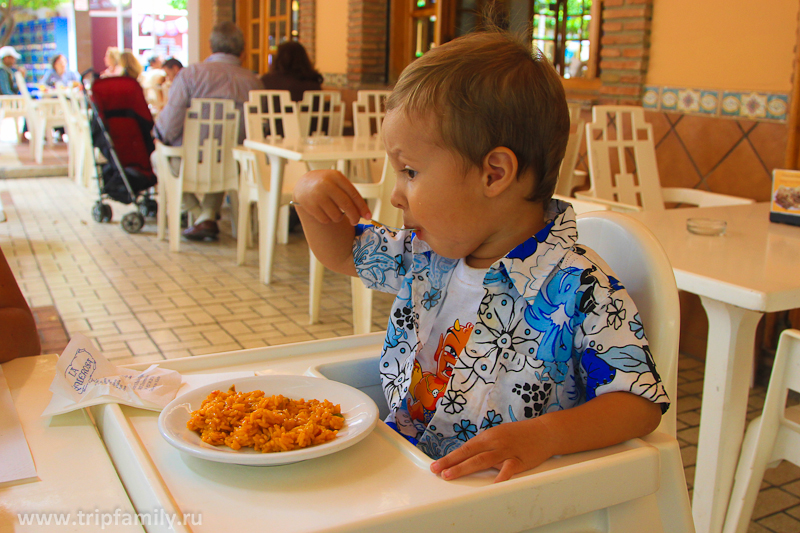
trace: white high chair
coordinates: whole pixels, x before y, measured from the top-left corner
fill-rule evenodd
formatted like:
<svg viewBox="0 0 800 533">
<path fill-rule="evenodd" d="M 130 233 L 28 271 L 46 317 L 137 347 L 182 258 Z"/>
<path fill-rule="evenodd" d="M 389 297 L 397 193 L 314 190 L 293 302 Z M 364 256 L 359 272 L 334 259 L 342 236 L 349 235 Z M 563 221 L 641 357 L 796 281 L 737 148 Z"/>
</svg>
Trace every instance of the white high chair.
<svg viewBox="0 0 800 533">
<path fill-rule="evenodd" d="M 232 152 L 238 138 L 240 114 L 233 100 L 221 99 L 192 99 L 190 107 L 186 111 L 183 132 L 183 145 L 178 147 L 166 146 L 156 140 L 156 160 L 159 183 L 158 208 L 158 238 L 162 241 L 169 226 L 169 251 L 178 252 L 180 247 L 180 220 L 182 192 L 204 193 L 223 192 L 230 190 L 238 190 L 239 180 Z M 168 158 L 180 158 L 180 167 L 177 177 L 172 171 Z"/>
<path fill-rule="evenodd" d="M 634 454 L 604 454 L 586 461 L 596 463 L 597 470 L 615 461 L 615 472 L 625 489 L 619 494 L 599 495 L 602 488 L 587 481 L 566 491 L 572 494 L 572 501 L 594 502 L 606 496 L 616 497 L 618 503 L 608 506 L 604 503 L 592 503 L 596 508 L 582 515 L 569 505 L 565 505 L 561 521 L 533 530 L 537 533 L 577 531 L 692 533 L 694 529 L 679 447 L 675 438 L 679 325 L 679 308 L 677 290 L 672 269 L 665 253 L 656 239 L 642 224 L 619 213 L 599 212 L 578 216 L 578 242 L 590 247 L 603 257 L 635 300 L 659 374 L 673 403 L 656 431 L 642 439 L 658 452 L 657 469 L 642 468 Z M 558 486 L 558 477 L 552 481 Z"/>
<path fill-rule="evenodd" d="M 244 264 L 247 244 L 252 245 L 251 205 L 257 204 L 258 213 L 259 257 L 259 279 L 267 285 L 271 280 L 267 278 L 267 266 L 272 264 L 273 258 L 266 243 L 271 239 L 283 244 L 288 242 L 289 203 L 295 182 L 307 169 L 305 164 L 289 161 L 284 165 L 284 185 L 280 201 L 281 206 L 276 231 L 270 235 L 268 225 L 268 181 L 262 178 L 269 176 L 269 163 L 265 154 L 241 147 L 233 149 L 233 157 L 239 163 L 240 183 L 238 207 L 236 211 L 237 265 Z M 244 105 L 246 137 L 250 140 L 264 141 L 274 138 L 286 137 L 290 138 L 301 137 L 296 103 L 291 100 L 290 91 L 255 90 L 249 92 L 249 101 Z"/>
<path fill-rule="evenodd" d="M 15 128 L 18 143 L 21 143 L 23 138 L 22 131 L 22 126 L 18 118 L 27 118 L 27 102 L 24 96 L 20 95 L 0 95 L 0 108 L 4 113 L 4 118 L 13 118 L 15 124 Z"/>
<path fill-rule="evenodd" d="M 687 188 L 661 187 L 656 159 L 652 125 L 645 121 L 643 108 L 636 106 L 594 106 L 592 110 L 593 122 L 586 125 L 586 138 L 590 171 L 591 189 L 574 194 L 578 198 L 600 203 L 609 201 L 628 206 L 629 210 L 634 212 L 646 209 L 664 209 L 664 202 L 687 204 L 703 207 L 754 203 L 750 199 Z"/>
<path fill-rule="evenodd" d="M 787 460 L 800 467 L 800 404 L 787 408 L 786 403 L 789 390 L 800 392 L 800 330 L 793 329 L 782 331 L 778 345 L 762 414 L 751 422 L 745 434 L 729 506 L 722 533 L 743 533 L 748 530 L 755 503 L 766 468 L 777 466 L 781 460 Z"/>
</svg>

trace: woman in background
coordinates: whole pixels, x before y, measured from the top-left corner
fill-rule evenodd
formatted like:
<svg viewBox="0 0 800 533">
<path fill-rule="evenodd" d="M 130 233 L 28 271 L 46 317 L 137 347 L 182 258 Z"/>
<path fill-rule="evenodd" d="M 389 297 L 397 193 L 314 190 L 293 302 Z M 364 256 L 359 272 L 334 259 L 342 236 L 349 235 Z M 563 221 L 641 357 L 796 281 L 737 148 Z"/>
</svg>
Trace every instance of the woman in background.
<svg viewBox="0 0 800 533">
<path fill-rule="evenodd" d="M 80 82 L 78 74 L 67 69 L 67 58 L 62 54 L 57 54 L 50 61 L 51 66 L 46 72 L 39 83 L 53 89 L 58 86 L 70 87 L 74 84 L 79 84 Z"/>
<path fill-rule="evenodd" d="M 313 67 L 304 47 L 297 41 L 287 41 L 278 46 L 276 57 L 268 73 L 264 74 L 261 78 L 264 88 L 268 90 L 290 90 L 292 101 L 301 101 L 305 90 L 320 90 L 323 79 L 322 75 Z"/>
<path fill-rule="evenodd" d="M 130 77 L 137 80 L 143 71 L 143 68 L 136 57 L 131 50 L 125 49 L 120 55 L 120 59 L 119 64 L 122 69 L 122 71 L 120 75 Z"/>
<path fill-rule="evenodd" d="M 106 68 L 100 75 L 101 78 L 119 76 L 123 74 L 123 68 L 120 64 L 121 56 L 119 49 L 115 47 L 108 47 L 104 57 L 104 61 Z"/>
</svg>

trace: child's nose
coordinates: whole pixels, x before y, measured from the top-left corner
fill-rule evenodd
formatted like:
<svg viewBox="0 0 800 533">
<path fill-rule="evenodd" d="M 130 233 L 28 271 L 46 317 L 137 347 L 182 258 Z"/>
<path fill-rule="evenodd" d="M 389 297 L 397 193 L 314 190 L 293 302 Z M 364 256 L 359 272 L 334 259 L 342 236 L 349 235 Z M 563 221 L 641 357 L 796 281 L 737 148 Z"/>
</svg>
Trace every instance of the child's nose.
<svg viewBox="0 0 800 533">
<path fill-rule="evenodd" d="M 404 195 L 397 184 L 393 188 L 392 193 L 390 199 L 391 203 L 395 208 L 399 209 L 404 210 L 406 206 L 406 200 Z"/>
</svg>

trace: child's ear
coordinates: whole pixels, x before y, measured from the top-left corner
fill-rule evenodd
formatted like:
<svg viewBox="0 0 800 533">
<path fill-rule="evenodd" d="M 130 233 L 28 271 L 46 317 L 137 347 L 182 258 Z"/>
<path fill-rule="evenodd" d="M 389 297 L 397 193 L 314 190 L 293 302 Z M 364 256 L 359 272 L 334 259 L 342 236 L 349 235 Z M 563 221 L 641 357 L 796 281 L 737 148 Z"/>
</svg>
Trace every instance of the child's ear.
<svg viewBox="0 0 800 533">
<path fill-rule="evenodd" d="M 483 172 L 483 183 L 487 196 L 492 197 L 497 196 L 503 192 L 516 181 L 518 168 L 518 161 L 516 156 L 513 151 L 505 147 L 496 147 L 489 152 L 484 159 Z"/>
</svg>

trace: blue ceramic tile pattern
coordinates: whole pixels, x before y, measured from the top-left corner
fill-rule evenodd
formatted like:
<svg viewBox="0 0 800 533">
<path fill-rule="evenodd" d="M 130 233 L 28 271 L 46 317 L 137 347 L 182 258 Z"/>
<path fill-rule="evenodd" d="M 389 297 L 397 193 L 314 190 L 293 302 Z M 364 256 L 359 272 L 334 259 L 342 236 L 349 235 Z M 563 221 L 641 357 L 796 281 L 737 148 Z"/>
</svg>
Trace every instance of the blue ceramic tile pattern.
<svg viewBox="0 0 800 533">
<path fill-rule="evenodd" d="M 725 91 L 678 87 L 645 86 L 642 105 L 645 109 L 678 112 L 688 114 L 734 118 L 745 118 L 753 120 L 786 121 L 789 108 L 788 95 L 783 93 L 768 93 L 745 91 Z"/>
</svg>

